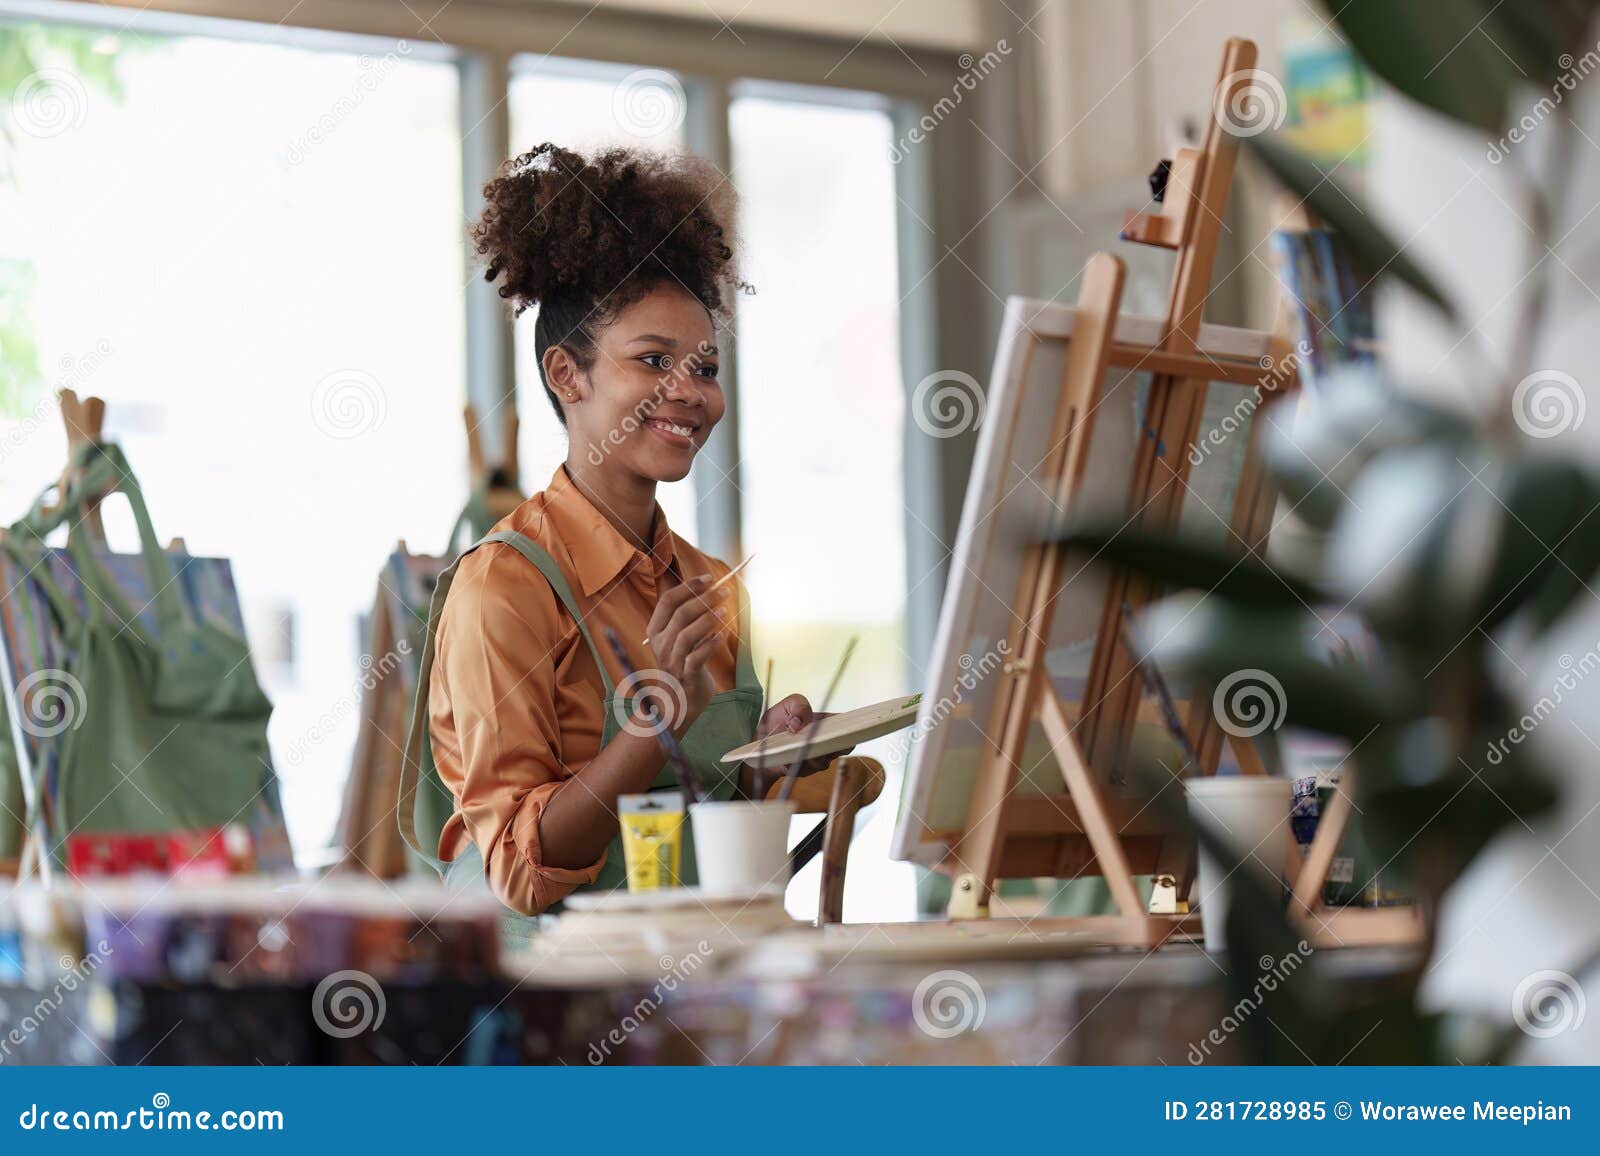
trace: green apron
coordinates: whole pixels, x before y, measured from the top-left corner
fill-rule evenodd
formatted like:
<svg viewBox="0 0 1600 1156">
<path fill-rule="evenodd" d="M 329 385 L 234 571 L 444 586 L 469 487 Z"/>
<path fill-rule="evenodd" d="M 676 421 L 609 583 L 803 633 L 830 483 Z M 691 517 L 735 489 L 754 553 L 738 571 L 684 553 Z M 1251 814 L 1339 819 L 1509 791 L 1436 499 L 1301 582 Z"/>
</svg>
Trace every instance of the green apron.
<svg viewBox="0 0 1600 1156">
<path fill-rule="evenodd" d="M 282 815 L 266 734 L 271 705 L 256 680 L 245 641 L 195 616 L 182 599 L 171 564 L 158 542 L 138 486 L 119 447 L 108 443 L 80 449 L 59 507 L 48 511 L 41 500 L 7 535 L 4 547 L 30 569 L 30 579 L 45 595 L 64 643 L 66 669 L 38 672 L 70 699 L 61 722 L 39 741 L 53 748 L 56 771 L 52 809 L 40 810 L 48 786 L 41 777 L 30 794 L 29 827 L 45 819 L 51 849 L 60 863 L 69 834 L 186 831 L 242 822 L 251 825 L 258 837 L 282 830 Z M 78 513 L 86 500 L 121 490 L 133 511 L 154 608 L 155 630 L 149 629 L 99 558 Z M 44 537 L 62 522 L 68 523 L 67 548 L 85 592 L 86 615 L 81 614 L 44 565 Z M 50 762 L 42 758 L 34 774 L 42 776 Z"/>
<path fill-rule="evenodd" d="M 461 557 L 457 558 L 440 576 L 431 600 L 420 674 L 403 763 L 397 818 L 406 842 L 417 856 L 440 872 L 454 886 L 481 879 L 484 865 L 474 845 L 447 865 L 436 859 L 439 836 L 454 811 L 454 800 L 437 775 L 428 734 L 428 692 L 439 621 Z M 727 751 L 752 740 L 764 700 L 750 653 L 748 604 L 740 586 L 739 641 L 734 688 L 715 695 L 679 741 L 686 758 L 712 799 L 727 800 L 735 792 L 738 767 L 722 765 L 719 760 Z M 486 536 L 462 553 L 461 558 L 490 541 L 510 545 L 540 571 L 575 622 L 598 667 L 604 687 L 604 723 L 601 746 L 608 744 L 630 717 L 633 701 L 618 695 L 601 648 L 597 646 L 563 573 L 550 555 L 523 534 L 501 530 Z M 613 889 L 625 886 L 626 874 L 620 834 L 611 841 L 605 863 L 595 882 L 580 889 Z M 684 823 L 683 882 L 690 886 L 697 882 L 691 825 Z M 681 787 L 663 755 L 663 766 L 649 790 L 677 790 Z"/>
</svg>

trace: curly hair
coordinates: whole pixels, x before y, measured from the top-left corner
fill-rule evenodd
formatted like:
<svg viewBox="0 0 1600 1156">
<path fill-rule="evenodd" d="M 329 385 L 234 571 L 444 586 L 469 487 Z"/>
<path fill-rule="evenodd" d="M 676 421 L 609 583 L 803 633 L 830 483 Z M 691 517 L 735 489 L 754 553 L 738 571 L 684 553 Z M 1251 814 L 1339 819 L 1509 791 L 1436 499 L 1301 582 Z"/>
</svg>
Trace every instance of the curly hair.
<svg viewBox="0 0 1600 1156">
<path fill-rule="evenodd" d="M 731 227 L 734 203 L 731 186 L 708 160 L 685 154 L 660 154 L 621 148 L 608 149 L 587 157 L 547 142 L 506 162 L 484 189 L 484 208 L 470 235 L 477 254 L 487 260 L 485 275 L 518 315 L 536 304 L 535 344 L 542 380 L 544 352 L 553 345 L 567 348 L 582 369 L 592 365 L 597 331 L 658 284 L 674 281 L 696 297 L 718 322 L 729 314 L 733 290 L 747 287 L 737 276 Z M 564 413 L 545 380 L 545 393 L 563 424 Z"/>
</svg>

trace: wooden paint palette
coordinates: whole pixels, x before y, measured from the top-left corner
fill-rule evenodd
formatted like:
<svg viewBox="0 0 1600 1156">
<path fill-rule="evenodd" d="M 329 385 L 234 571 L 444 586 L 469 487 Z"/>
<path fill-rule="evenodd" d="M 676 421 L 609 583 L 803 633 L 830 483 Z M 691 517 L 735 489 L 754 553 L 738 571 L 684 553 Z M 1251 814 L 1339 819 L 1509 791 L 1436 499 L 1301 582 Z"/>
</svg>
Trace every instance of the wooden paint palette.
<svg viewBox="0 0 1600 1156">
<path fill-rule="evenodd" d="M 722 757 L 723 764 L 745 762 L 762 769 L 787 766 L 804 750 L 808 758 L 827 756 L 848 750 L 857 744 L 903 729 L 914 724 L 922 695 L 918 694 L 898 697 L 854 710 L 829 716 L 816 725 L 797 732 L 770 736 L 733 749 Z"/>
</svg>

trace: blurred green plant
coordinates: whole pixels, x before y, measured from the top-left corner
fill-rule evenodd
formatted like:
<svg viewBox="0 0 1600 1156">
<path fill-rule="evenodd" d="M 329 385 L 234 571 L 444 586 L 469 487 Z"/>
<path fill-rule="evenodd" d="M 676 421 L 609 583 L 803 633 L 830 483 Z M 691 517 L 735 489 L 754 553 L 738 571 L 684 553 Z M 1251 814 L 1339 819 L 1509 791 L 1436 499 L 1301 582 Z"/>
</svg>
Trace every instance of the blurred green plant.
<svg viewBox="0 0 1600 1156">
<path fill-rule="evenodd" d="M 29 100 L 70 101 L 73 94 L 48 91 L 64 77 L 72 77 L 84 95 L 94 90 L 115 101 L 123 97 L 123 87 L 117 71 L 118 60 L 149 40 L 125 33 L 111 34 L 90 29 L 34 23 L 0 23 L 0 95 L 12 113 L 0 117 L 0 199 L 19 183 L 22 125 L 27 122 Z M 32 262 L 26 258 L 0 257 L 0 416 L 17 417 L 28 411 L 42 382 L 33 314 L 35 275 Z"/>
<path fill-rule="evenodd" d="M 1152 609 L 1140 634 L 1151 661 L 1196 687 L 1212 688 L 1244 668 L 1269 672 L 1284 688 L 1284 723 L 1347 739 L 1355 773 L 1354 829 L 1386 862 L 1403 855 L 1417 900 L 1428 914 L 1490 841 L 1548 811 L 1559 800 L 1556 780 L 1527 743 L 1507 743 L 1523 713 L 1495 674 L 1496 636 L 1533 640 L 1559 623 L 1600 573 L 1600 481 L 1580 462 L 1531 448 L 1512 420 L 1515 382 L 1524 378 L 1544 307 L 1543 276 L 1533 277 L 1502 401 L 1478 420 L 1428 404 L 1366 372 L 1335 376 L 1293 426 L 1267 440 L 1267 468 L 1282 498 L 1309 530 L 1315 548 L 1293 565 L 1203 540 L 1102 526 L 1077 526 L 1064 537 L 1068 545 L 1158 579 L 1172 595 Z M 1595 0 L 1454 0 L 1448 3 L 1324 0 L 1328 13 L 1365 65 L 1393 89 L 1462 125 L 1499 136 L 1518 100 L 1537 101 L 1592 44 Z M 1504 1059 L 1521 1036 L 1503 1024 L 1426 1015 L 1417 1008 L 1421 965 L 1379 986 L 1340 984 L 1319 968 L 1300 969 L 1243 1026 L 1252 1059 L 1270 1063 L 1431 1063 Z M 1449 286 L 1437 284 L 1382 227 L 1378 216 L 1313 161 L 1267 136 L 1246 141 L 1267 168 L 1338 236 L 1355 263 L 1415 291 L 1468 339 Z M 1294 954 L 1301 935 L 1287 920 L 1278 886 L 1204 831 L 1194 832 L 1237 883 L 1228 926 L 1230 1003 L 1250 996 L 1263 964 Z M 1549 222 L 1572 189 L 1568 161 L 1555 155 L 1551 171 L 1533 184 L 1530 271 L 1540 268 Z M 1377 640 L 1371 657 L 1327 653 L 1318 607 L 1354 610 Z M 1171 773 L 1136 767 L 1157 806 L 1188 825 L 1180 791 L 1167 790 Z M 1553 101 L 1540 132 L 1569 134 L 1571 105 Z M 1559 136 L 1542 156 L 1574 151 Z M 1593 959 L 1567 962 L 1574 976 L 1596 965 Z"/>
</svg>

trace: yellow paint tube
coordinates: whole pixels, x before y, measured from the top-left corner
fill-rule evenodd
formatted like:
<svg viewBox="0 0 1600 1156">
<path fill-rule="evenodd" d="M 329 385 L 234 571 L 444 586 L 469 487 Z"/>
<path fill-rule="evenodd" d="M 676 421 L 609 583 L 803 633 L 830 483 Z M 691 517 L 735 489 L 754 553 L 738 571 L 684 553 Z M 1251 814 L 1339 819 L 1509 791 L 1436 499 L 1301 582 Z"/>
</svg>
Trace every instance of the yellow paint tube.
<svg viewBox="0 0 1600 1156">
<path fill-rule="evenodd" d="M 683 839 L 684 797 L 679 792 L 659 792 L 647 794 L 623 795 L 618 798 L 618 810 L 629 892 L 646 891 L 681 885 L 680 865 Z"/>
</svg>

